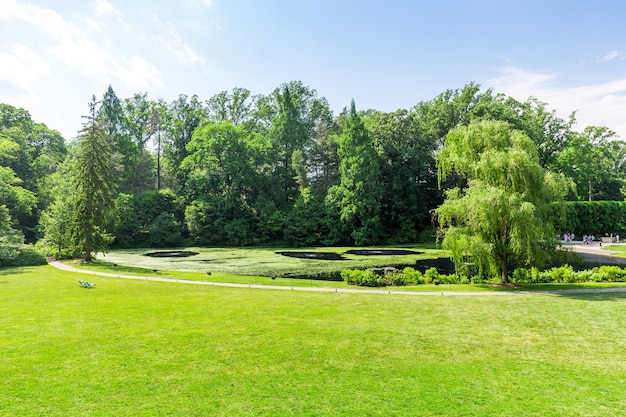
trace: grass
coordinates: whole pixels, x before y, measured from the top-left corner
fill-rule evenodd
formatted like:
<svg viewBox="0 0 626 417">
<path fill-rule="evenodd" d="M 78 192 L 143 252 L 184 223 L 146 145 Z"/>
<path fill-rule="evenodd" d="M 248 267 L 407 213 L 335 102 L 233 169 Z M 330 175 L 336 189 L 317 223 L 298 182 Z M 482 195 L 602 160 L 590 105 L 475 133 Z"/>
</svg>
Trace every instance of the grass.
<svg viewBox="0 0 626 417">
<path fill-rule="evenodd" d="M 281 276 L 301 272 L 312 274 L 339 270 L 347 268 L 364 268 L 380 266 L 409 264 L 414 265 L 417 259 L 429 259 L 448 256 L 446 252 L 431 245 L 413 245 L 409 247 L 393 248 L 385 249 L 410 249 L 424 253 L 419 255 L 373 256 L 361 256 L 344 253 L 353 247 L 317 248 L 304 248 L 296 250 L 311 252 L 335 252 L 343 255 L 347 259 L 335 261 L 293 258 L 280 255 L 275 252 L 287 250 L 294 251 L 294 249 L 263 247 L 237 248 L 184 248 L 184 250 L 199 252 L 199 255 L 183 258 L 158 258 L 143 256 L 154 249 L 115 250 L 102 257 L 101 260 L 122 265 L 128 265 L 153 270 L 209 272 L 220 274 L 266 276 Z"/>
<path fill-rule="evenodd" d="M 619 256 L 626 257 L 626 245 L 610 245 L 603 248 L 604 249 L 610 251 L 617 252 Z"/>
<path fill-rule="evenodd" d="M 0 415 L 5 416 L 359 416 L 609 416 L 626 414 L 626 396 L 623 389 L 626 379 L 626 294 L 515 295 L 499 297 L 441 297 L 291 292 L 182 285 L 173 283 L 128 280 L 63 272 L 48 266 L 0 270 Z M 76 280 L 85 279 L 96 282 L 96 289 L 81 289 Z"/>
</svg>

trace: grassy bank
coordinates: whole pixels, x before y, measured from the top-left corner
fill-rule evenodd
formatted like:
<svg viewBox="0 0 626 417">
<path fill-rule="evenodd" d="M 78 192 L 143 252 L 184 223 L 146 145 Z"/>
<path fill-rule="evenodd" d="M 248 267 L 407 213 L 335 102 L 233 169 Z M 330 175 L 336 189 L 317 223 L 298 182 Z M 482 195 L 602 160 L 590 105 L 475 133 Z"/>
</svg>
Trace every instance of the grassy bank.
<svg viewBox="0 0 626 417">
<path fill-rule="evenodd" d="M 221 288 L 87 276 L 43 267 L 0 270 L 0 380 L 0 415 L 40 416 L 153 416 L 176 415 L 249 416 L 390 416 L 476 416 L 489 415 L 532 416 L 601 416 L 625 414 L 626 350 L 626 294 L 553 295 L 525 295 L 497 297 L 416 297 L 358 294 L 308 293 Z M 75 280 L 84 278 L 96 282 L 96 289 L 81 289 Z"/>
</svg>

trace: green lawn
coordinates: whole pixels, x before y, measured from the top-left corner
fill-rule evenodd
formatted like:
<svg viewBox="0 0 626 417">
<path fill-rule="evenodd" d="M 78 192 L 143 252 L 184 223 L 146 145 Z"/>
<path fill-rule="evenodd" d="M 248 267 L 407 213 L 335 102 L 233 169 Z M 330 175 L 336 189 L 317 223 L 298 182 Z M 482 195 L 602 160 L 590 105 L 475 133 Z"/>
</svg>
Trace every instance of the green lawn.
<svg viewBox="0 0 626 417">
<path fill-rule="evenodd" d="M 618 253 L 618 256 L 626 256 L 626 245 L 608 245 L 610 246 L 605 246 L 603 249 L 610 251 L 613 251 Z"/>
<path fill-rule="evenodd" d="M 183 258 L 156 258 L 143 255 L 155 249 L 135 249 L 110 251 L 106 256 L 98 255 L 99 259 L 109 262 L 124 265 L 153 269 L 173 271 L 196 271 L 226 274 L 266 276 L 283 276 L 300 272 L 313 273 L 321 273 L 349 268 L 362 268 L 402 264 L 414 265 L 417 259 L 429 259 L 448 256 L 448 253 L 431 245 L 413 245 L 409 247 L 395 247 L 386 249 L 406 249 L 422 252 L 421 254 L 386 256 L 366 256 L 352 255 L 344 252 L 356 248 L 350 247 L 318 248 L 305 248 L 295 249 L 264 247 L 234 248 L 183 248 L 184 250 L 199 252 L 199 255 Z M 345 260 L 331 260 L 301 259 L 279 255 L 279 251 L 334 252 L 343 256 Z"/>
<path fill-rule="evenodd" d="M 424 292 L 494 292 L 549 291 L 591 289 L 625 287 L 626 283 L 618 282 L 560 283 L 529 284 L 521 284 L 510 287 L 505 287 L 495 284 L 457 284 L 427 285 L 423 284 L 407 286 L 374 288 L 352 286 L 340 281 L 334 281 L 276 277 L 275 279 L 265 276 L 221 274 L 208 274 L 198 272 L 157 270 L 114 264 L 103 261 L 94 261 L 87 263 L 76 261 L 65 261 L 68 265 L 88 271 L 110 274 L 127 275 L 163 278 L 191 281 L 206 281 L 222 283 L 247 284 L 270 286 L 304 287 L 375 290 L 383 291 Z"/>
<path fill-rule="evenodd" d="M 43 267 L 0 269 L 0 416 L 587 416 L 626 416 L 626 294 L 516 295 L 493 297 L 450 297 L 317 293 L 212 287 L 100 277 L 69 273 Z M 81 289 L 76 280 L 85 279 L 96 282 L 96 289 Z"/>
</svg>

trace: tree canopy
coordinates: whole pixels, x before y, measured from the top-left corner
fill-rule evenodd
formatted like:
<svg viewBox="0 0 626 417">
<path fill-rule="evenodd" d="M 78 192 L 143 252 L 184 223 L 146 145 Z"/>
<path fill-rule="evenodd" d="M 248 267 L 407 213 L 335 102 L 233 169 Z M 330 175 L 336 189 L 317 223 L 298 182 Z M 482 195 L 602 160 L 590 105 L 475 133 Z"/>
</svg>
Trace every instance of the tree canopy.
<svg viewBox="0 0 626 417">
<path fill-rule="evenodd" d="M 541 210 L 548 197 L 561 196 L 561 175 L 574 181 L 564 198 L 571 201 L 625 200 L 626 146 L 610 129 L 598 125 L 575 131 L 575 113 L 565 120 L 536 97 L 522 102 L 471 83 L 460 89 L 447 90 L 431 99 L 397 111 L 357 110 L 354 103 L 335 115 L 326 99 L 300 81 L 290 81 L 265 94 L 255 94 L 243 87 L 221 92 L 206 100 L 181 94 L 169 103 L 140 91 L 124 99 L 108 86 L 99 103 L 93 102 L 93 113 L 77 142 L 66 142 L 60 134 L 32 120 L 27 110 L 0 104 L 0 230 L 14 230 L 31 242 L 44 238 L 54 249 L 72 251 L 84 246 L 69 237 L 63 221 L 90 212 L 78 191 L 95 190 L 91 196 L 99 237 L 117 247 L 156 245 L 245 245 L 268 244 L 313 245 L 405 243 L 431 239 L 438 220 L 447 228 L 446 237 L 465 232 L 466 238 L 456 238 L 456 253 L 466 253 L 465 247 L 480 248 L 478 236 L 485 245 L 483 254 L 499 255 L 498 273 L 521 263 L 537 262 L 546 255 L 539 237 L 549 234 Z M 475 226 L 479 218 L 506 217 L 508 238 L 496 239 L 496 224 Z M 497 264 L 474 253 L 473 257 L 486 271 Z M 472 215 L 473 220 L 454 211 L 454 207 Z M 489 207 L 473 204 L 489 200 Z M 98 162 L 90 168 L 88 157 Z"/>
<path fill-rule="evenodd" d="M 542 169 L 536 148 L 530 138 L 525 134 L 512 128 L 507 122 L 495 121 L 477 121 L 453 130 L 447 135 L 437 158 L 440 181 L 444 181 L 447 175 L 454 173 L 466 180 L 466 185 L 448 189 L 445 193 L 445 201 L 437 210 L 438 220 L 444 234 L 443 247 L 451 250 L 456 263 L 474 262 L 482 272 L 487 269 L 498 272 L 503 283 L 508 283 L 509 270 L 512 264 L 541 265 L 551 250 L 556 247 L 555 231 L 551 224 L 544 220 L 548 203 L 562 199 L 567 190 L 565 181 Z"/>
</svg>

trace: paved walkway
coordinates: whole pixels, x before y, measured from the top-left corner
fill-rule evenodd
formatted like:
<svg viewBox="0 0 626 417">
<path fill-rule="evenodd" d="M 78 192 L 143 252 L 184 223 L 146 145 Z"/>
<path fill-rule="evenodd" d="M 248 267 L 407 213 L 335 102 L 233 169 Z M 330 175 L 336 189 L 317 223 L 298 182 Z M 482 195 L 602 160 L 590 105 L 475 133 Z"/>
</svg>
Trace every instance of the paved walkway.
<svg viewBox="0 0 626 417">
<path fill-rule="evenodd" d="M 204 281 L 186 280 L 156 277 L 119 274 L 93 271 L 75 268 L 59 261 L 50 261 L 48 265 L 67 271 L 90 275 L 127 279 L 166 282 L 197 285 L 205 285 L 223 287 L 248 288 L 279 290 L 325 292 L 338 293 L 361 293 L 395 295 L 450 296 L 501 296 L 543 294 L 573 294 L 596 293 L 617 293 L 626 292 L 626 287 L 608 288 L 593 288 L 569 290 L 527 291 L 492 291 L 478 292 L 456 291 L 419 292 L 395 290 L 337 288 L 321 287 L 297 287 L 268 285 L 228 283 Z"/>
</svg>

